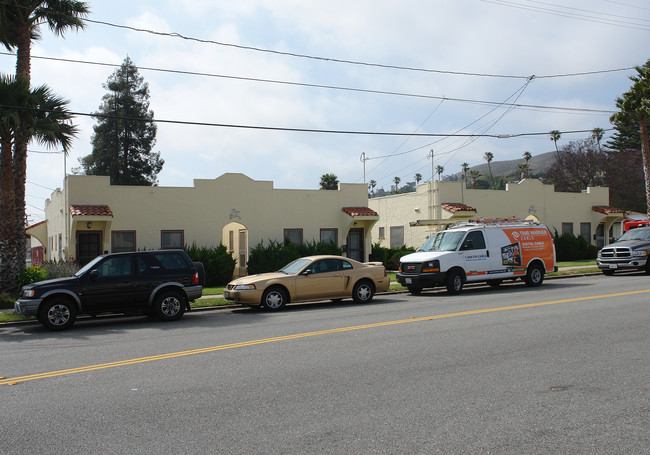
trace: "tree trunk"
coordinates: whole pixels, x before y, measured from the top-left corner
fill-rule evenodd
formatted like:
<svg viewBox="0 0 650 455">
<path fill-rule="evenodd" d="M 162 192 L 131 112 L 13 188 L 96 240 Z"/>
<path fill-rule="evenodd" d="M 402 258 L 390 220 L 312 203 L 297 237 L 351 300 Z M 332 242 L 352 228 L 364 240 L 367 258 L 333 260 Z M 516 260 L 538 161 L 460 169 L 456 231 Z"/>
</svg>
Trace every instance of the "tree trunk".
<svg viewBox="0 0 650 455">
<path fill-rule="evenodd" d="M 645 177 L 646 201 L 646 215 L 650 217 L 650 138 L 648 134 L 648 125 L 642 120 L 640 123 L 640 129 L 642 148 L 643 165 Z"/>
<path fill-rule="evenodd" d="M 17 289 L 18 269 L 16 258 L 16 254 L 14 212 L 14 187 L 12 157 L 12 143 L 10 139 L 3 138 L 0 154 L 0 192 L 2 195 L 0 207 L 0 291 L 9 291 Z"/>
<path fill-rule="evenodd" d="M 26 213 L 25 194 L 27 163 L 27 142 L 16 139 L 14 146 L 13 166 L 14 172 L 14 189 L 15 193 L 14 206 L 16 258 L 19 269 L 20 270 L 26 267 Z M 17 59 L 16 70 L 17 76 L 23 76 L 30 82 L 30 66 L 31 40 L 29 27 L 24 27 L 19 31 L 17 51 Z"/>
</svg>

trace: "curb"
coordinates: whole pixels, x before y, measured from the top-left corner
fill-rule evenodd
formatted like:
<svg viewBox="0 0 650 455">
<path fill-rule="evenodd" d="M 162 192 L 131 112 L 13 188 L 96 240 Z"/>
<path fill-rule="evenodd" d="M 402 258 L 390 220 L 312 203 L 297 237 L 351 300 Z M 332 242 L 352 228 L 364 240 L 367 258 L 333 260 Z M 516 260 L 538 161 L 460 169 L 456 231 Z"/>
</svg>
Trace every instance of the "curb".
<svg viewBox="0 0 650 455">
<path fill-rule="evenodd" d="M 200 312 L 233 309 L 250 308 L 248 306 L 239 304 L 232 304 L 228 305 L 223 305 L 195 308 L 187 312 Z M 594 271 L 592 272 L 587 272 L 563 275 L 544 276 L 545 280 L 561 279 L 599 275 L 603 273 L 600 271 Z M 38 320 L 34 319 L 35 320 L 18 321 L 0 322 L 0 326 L 24 324 L 39 324 Z M 408 290 L 397 290 L 375 294 L 378 295 L 390 295 L 408 293 Z M 121 314 L 106 314 L 108 315 L 97 316 L 93 319 L 121 317 Z M 223 294 L 219 295 L 208 295 L 200 297 L 198 300 L 206 298 L 223 298 Z M 94 318 L 91 316 L 81 316 L 79 320 L 89 319 Z M 0 309 L 0 312 L 12 312 L 14 309 Z M 396 282 L 391 282 L 391 284 L 400 284 Z"/>
</svg>

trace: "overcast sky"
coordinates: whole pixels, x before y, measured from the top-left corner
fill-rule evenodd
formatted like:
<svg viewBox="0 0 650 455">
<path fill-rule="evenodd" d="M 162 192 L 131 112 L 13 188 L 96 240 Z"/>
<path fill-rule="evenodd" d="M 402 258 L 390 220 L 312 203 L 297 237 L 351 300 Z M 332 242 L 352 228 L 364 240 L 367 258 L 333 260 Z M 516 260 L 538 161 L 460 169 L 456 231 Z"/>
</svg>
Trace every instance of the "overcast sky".
<svg viewBox="0 0 650 455">
<path fill-rule="evenodd" d="M 559 145 L 588 137 L 594 127 L 610 129 L 609 117 L 615 110 L 615 99 L 630 88 L 632 67 L 646 63 L 650 38 L 650 2 L 646 0 L 400 0 L 273 0 L 216 1 L 212 0 L 89 0 L 91 12 L 86 30 L 60 38 L 43 29 L 43 38 L 32 46 L 32 85 L 46 84 L 70 102 L 70 111 L 85 113 L 96 112 L 106 91 L 102 86 L 128 54 L 149 86 L 155 119 L 216 125 L 159 123 L 155 149 L 166 162 L 158 178 L 160 186 L 191 186 L 194 179 L 212 179 L 228 172 L 243 173 L 253 179 L 273 181 L 275 188 L 317 189 L 322 174 L 333 173 L 344 183 L 363 183 L 371 180 L 388 191 L 396 175 L 404 185 L 420 173 L 425 181 L 431 178 L 431 149 L 435 164 L 444 166 L 443 175 L 459 172 L 461 163 L 482 164 L 485 152 L 492 152 L 496 161 L 521 158 L 526 150 L 535 155 L 555 150 L 547 133 L 555 129 L 563 132 Z M 29 145 L 27 201 L 31 224 L 43 220 L 44 201 L 63 182 L 64 162 L 62 154 L 36 152 L 49 151 L 35 143 Z M 76 116 L 80 131 L 67 158 L 67 172 L 79 166 L 78 158 L 91 153 L 92 117 Z M 0 71 L 14 73 L 15 56 L 0 54 Z M 105 64 L 100 65 L 39 59 L 35 56 Z M 263 127 L 272 129 L 231 128 L 222 125 Z M 285 131 L 281 128 L 331 132 Z M 353 133 L 398 133 L 402 135 Z"/>
</svg>

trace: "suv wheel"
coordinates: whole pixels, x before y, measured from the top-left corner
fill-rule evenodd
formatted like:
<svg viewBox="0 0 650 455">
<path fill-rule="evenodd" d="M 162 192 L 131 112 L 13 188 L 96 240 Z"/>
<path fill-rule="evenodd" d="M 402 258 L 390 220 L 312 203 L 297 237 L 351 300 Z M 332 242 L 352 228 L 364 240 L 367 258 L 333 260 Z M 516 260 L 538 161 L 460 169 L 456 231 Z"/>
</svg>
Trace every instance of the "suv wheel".
<svg viewBox="0 0 650 455">
<path fill-rule="evenodd" d="M 61 298 L 56 298 L 47 301 L 40 311 L 38 317 L 39 321 L 47 328 L 51 330 L 65 330 L 72 326 L 77 316 L 77 309 L 73 302 L 67 299 Z"/>
<path fill-rule="evenodd" d="M 174 321 L 180 319 L 183 315 L 185 311 L 185 304 L 184 300 L 178 292 L 174 291 L 162 291 L 156 298 L 154 304 L 154 312 L 157 318 L 162 321 Z"/>
</svg>

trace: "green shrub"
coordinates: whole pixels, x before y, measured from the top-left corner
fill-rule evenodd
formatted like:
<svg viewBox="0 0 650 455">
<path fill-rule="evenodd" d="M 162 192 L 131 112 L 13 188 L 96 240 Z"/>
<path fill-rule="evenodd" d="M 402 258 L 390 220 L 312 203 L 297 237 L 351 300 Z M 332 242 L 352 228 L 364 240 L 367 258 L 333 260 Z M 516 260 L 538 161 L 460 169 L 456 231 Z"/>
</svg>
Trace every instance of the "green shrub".
<svg viewBox="0 0 650 455">
<path fill-rule="evenodd" d="M 193 261 L 197 261 L 202 263 L 205 269 L 205 286 L 210 287 L 225 285 L 232 279 L 236 261 L 228 251 L 225 245 L 221 244 L 216 247 L 197 247 L 194 242 L 191 247 L 185 247 L 185 250 Z"/>
<path fill-rule="evenodd" d="M 18 282 L 19 288 L 22 288 L 24 285 L 40 281 L 47 279 L 47 274 L 45 270 L 40 267 L 36 266 L 31 266 L 27 268 L 22 270 L 21 270 L 19 275 Z"/>
<path fill-rule="evenodd" d="M 554 238 L 556 250 L 556 255 L 557 261 L 570 261 L 587 259 L 591 259 L 590 254 L 593 254 L 593 248 L 590 252 L 589 246 L 590 246 L 582 236 L 576 236 L 570 233 L 566 233 L 559 236 L 556 230 Z"/>
<path fill-rule="evenodd" d="M 248 265 L 248 275 L 275 271 L 296 259 L 306 256 L 317 255 L 341 255 L 343 250 L 334 243 L 330 242 L 325 243 L 313 241 L 305 243 L 301 245 L 296 245 L 288 241 L 282 243 L 269 239 L 267 247 L 261 242 L 250 250 Z"/>
<path fill-rule="evenodd" d="M 405 245 L 395 248 L 387 248 L 383 247 L 378 243 L 373 244 L 370 256 L 370 261 L 382 262 L 384 266 L 387 270 L 397 270 L 399 267 L 400 258 L 415 251 L 412 247 L 406 247 Z"/>
<path fill-rule="evenodd" d="M 73 275 L 77 272 L 80 268 L 76 262 L 71 260 L 63 260 L 59 261 L 55 260 L 50 260 L 42 262 L 41 268 L 45 271 L 46 279 L 51 279 L 65 277 L 69 277 Z"/>
</svg>

